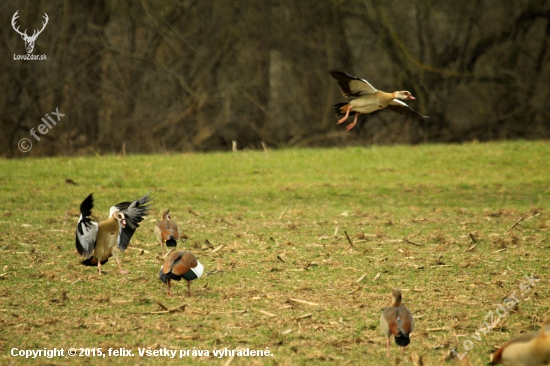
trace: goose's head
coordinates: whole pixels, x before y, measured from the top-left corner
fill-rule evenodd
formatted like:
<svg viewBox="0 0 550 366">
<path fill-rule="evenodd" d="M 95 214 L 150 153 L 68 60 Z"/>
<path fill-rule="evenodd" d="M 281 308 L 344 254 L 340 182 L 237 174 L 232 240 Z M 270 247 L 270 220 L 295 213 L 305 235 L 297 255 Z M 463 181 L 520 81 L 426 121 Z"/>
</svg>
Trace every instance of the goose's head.
<svg viewBox="0 0 550 366">
<path fill-rule="evenodd" d="M 123 213 L 119 211 L 115 211 L 112 216 L 117 220 L 122 227 L 123 228 L 127 227 L 126 226 L 126 222 L 124 213 Z"/>
<path fill-rule="evenodd" d="M 398 91 L 393 93 L 394 98 L 404 100 L 415 100 L 416 98 L 412 96 L 412 95 L 410 92 L 406 91 Z"/>
<path fill-rule="evenodd" d="M 171 220 L 169 209 L 163 209 L 161 212 L 161 219 L 164 220 Z"/>
<path fill-rule="evenodd" d="M 392 306 L 394 307 L 398 307 L 401 305 L 402 297 L 401 291 L 397 289 L 393 289 L 392 294 Z"/>
</svg>

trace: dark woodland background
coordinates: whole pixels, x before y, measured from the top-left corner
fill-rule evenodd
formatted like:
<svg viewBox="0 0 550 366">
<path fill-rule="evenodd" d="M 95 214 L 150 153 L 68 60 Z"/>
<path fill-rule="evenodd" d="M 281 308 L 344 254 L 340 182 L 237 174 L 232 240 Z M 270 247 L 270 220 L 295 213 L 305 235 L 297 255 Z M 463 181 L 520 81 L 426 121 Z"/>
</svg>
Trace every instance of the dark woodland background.
<svg viewBox="0 0 550 366">
<path fill-rule="evenodd" d="M 200 151 L 229 150 L 234 139 L 240 148 L 261 148 L 262 140 L 268 147 L 441 142 L 505 139 L 548 139 L 550 135 L 550 0 L 467 0 L 463 1 L 345 0 L 249 0 L 206 1 L 202 0 L 169 0 L 41 1 L 4 1 L 0 6 L 1 77 L 0 112 L 0 155 L 10 157 L 120 152 L 124 143 L 127 152 Z M 432 118 L 420 122 L 386 110 L 371 116 L 348 134 L 337 124 L 332 105 L 345 99 L 326 70 L 336 66 L 368 80 L 383 91 L 408 90 L 418 99 L 408 104 Z M 22 38 L 11 28 L 11 17 L 19 9 L 21 30 L 41 29 L 44 12 L 49 15 L 49 23 L 37 40 L 34 55 L 47 54 L 47 61 L 14 61 L 13 55 L 26 54 Z M 58 108 L 66 116 L 38 143 L 28 134 L 41 123 L 40 118 Z M 31 153 L 20 153 L 16 142 L 28 136 L 34 144 Z"/>
</svg>

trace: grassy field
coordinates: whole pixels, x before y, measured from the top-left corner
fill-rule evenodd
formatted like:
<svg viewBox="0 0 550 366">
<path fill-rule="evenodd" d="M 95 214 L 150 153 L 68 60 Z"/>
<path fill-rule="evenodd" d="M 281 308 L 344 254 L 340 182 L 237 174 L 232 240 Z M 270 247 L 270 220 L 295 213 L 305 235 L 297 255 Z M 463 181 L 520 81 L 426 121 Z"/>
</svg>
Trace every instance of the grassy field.
<svg viewBox="0 0 550 366">
<path fill-rule="evenodd" d="M 338 365 L 413 365 L 416 358 L 422 358 L 425 365 L 486 365 L 492 349 L 520 332 L 536 330 L 544 318 L 550 316 L 549 264 L 550 188 L 550 146 L 549 142 L 519 142 L 355 148 L 248 151 L 233 153 L 0 160 L 0 364 L 104 364 L 102 357 L 64 357 L 29 359 L 11 356 L 12 350 L 69 349 L 78 349 L 129 350 L 134 356 L 106 356 L 114 364 L 171 364 L 177 361 L 164 356 L 140 356 L 140 350 L 176 350 L 179 364 L 252 365 L 294 365 L 326 363 Z M 81 201 L 93 191 L 95 200 L 94 215 L 105 220 L 111 205 L 156 192 L 155 205 L 121 258 L 128 275 L 120 275 L 113 260 L 103 266 L 104 274 L 98 277 L 96 268 L 81 266 L 74 244 L 74 232 Z M 188 238 L 177 247 L 192 250 L 204 265 L 206 276 L 192 283 L 193 297 L 188 299 L 185 282 L 175 283 L 172 298 L 157 277 L 162 258 L 152 230 L 162 208 L 168 208 Z M 385 340 L 378 327 L 380 313 L 390 302 L 391 288 L 403 289 L 404 302 L 416 318 L 416 328 L 403 358 L 392 340 L 391 358 L 386 358 Z M 225 350 L 269 350 L 272 356 L 215 357 L 212 351 Z M 154 314 L 161 309 L 159 302 L 170 309 L 185 304 L 184 311 Z M 484 332 L 477 329 L 493 317 L 493 329 Z M 452 348 L 463 360 L 452 357 Z M 78 185 L 65 183 L 70 178 Z"/>
</svg>

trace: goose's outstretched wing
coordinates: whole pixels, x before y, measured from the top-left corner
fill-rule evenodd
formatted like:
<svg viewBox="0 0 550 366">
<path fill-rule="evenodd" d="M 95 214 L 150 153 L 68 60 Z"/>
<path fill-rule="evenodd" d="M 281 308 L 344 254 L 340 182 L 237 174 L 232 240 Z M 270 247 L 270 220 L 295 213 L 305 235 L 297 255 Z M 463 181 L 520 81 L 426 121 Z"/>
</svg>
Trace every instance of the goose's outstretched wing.
<svg viewBox="0 0 550 366">
<path fill-rule="evenodd" d="M 356 98 L 363 95 L 371 94 L 375 94 L 378 90 L 371 85 L 368 81 L 359 78 L 348 74 L 341 70 L 337 69 L 333 69 L 328 72 L 337 81 L 340 88 L 344 96 L 350 98 Z"/>
<path fill-rule="evenodd" d="M 136 230 L 139 226 L 139 224 L 149 212 L 152 204 L 148 204 L 152 199 L 151 195 L 147 194 L 134 202 L 123 202 L 111 207 L 110 214 L 117 210 L 125 215 L 126 223 L 126 227 L 119 230 L 118 244 L 118 248 L 123 251 L 128 247 L 131 238 Z"/>
<path fill-rule="evenodd" d="M 76 248 L 80 255 L 87 259 L 87 258 L 91 257 L 95 247 L 98 229 L 98 223 L 91 221 L 91 211 L 93 207 L 93 195 L 91 194 L 80 204 L 80 210 L 81 214 L 77 224 L 76 235 Z"/>
<path fill-rule="evenodd" d="M 415 118 L 420 119 L 425 119 L 429 118 L 429 116 L 425 116 L 421 114 L 407 105 L 407 104 L 397 99 L 393 99 L 390 103 L 385 109 L 394 111 L 395 112 Z"/>
</svg>

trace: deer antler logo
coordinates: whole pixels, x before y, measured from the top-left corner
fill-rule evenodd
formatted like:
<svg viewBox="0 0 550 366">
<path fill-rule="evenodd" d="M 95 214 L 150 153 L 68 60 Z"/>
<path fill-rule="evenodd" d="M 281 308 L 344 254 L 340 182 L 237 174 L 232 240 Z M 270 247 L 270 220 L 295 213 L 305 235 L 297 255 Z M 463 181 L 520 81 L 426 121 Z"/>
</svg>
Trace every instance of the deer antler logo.
<svg viewBox="0 0 550 366">
<path fill-rule="evenodd" d="M 41 30 L 34 30 L 32 36 L 28 36 L 26 32 L 27 30 L 23 32 L 19 31 L 19 25 L 16 29 L 16 20 L 19 16 L 18 15 L 18 10 L 12 17 L 11 23 L 14 30 L 19 34 L 20 34 L 25 43 L 25 47 L 28 54 L 32 53 L 34 48 L 36 39 L 41 33 L 47 25 L 49 19 L 46 12 L 44 16 L 45 21 Z"/>
</svg>

